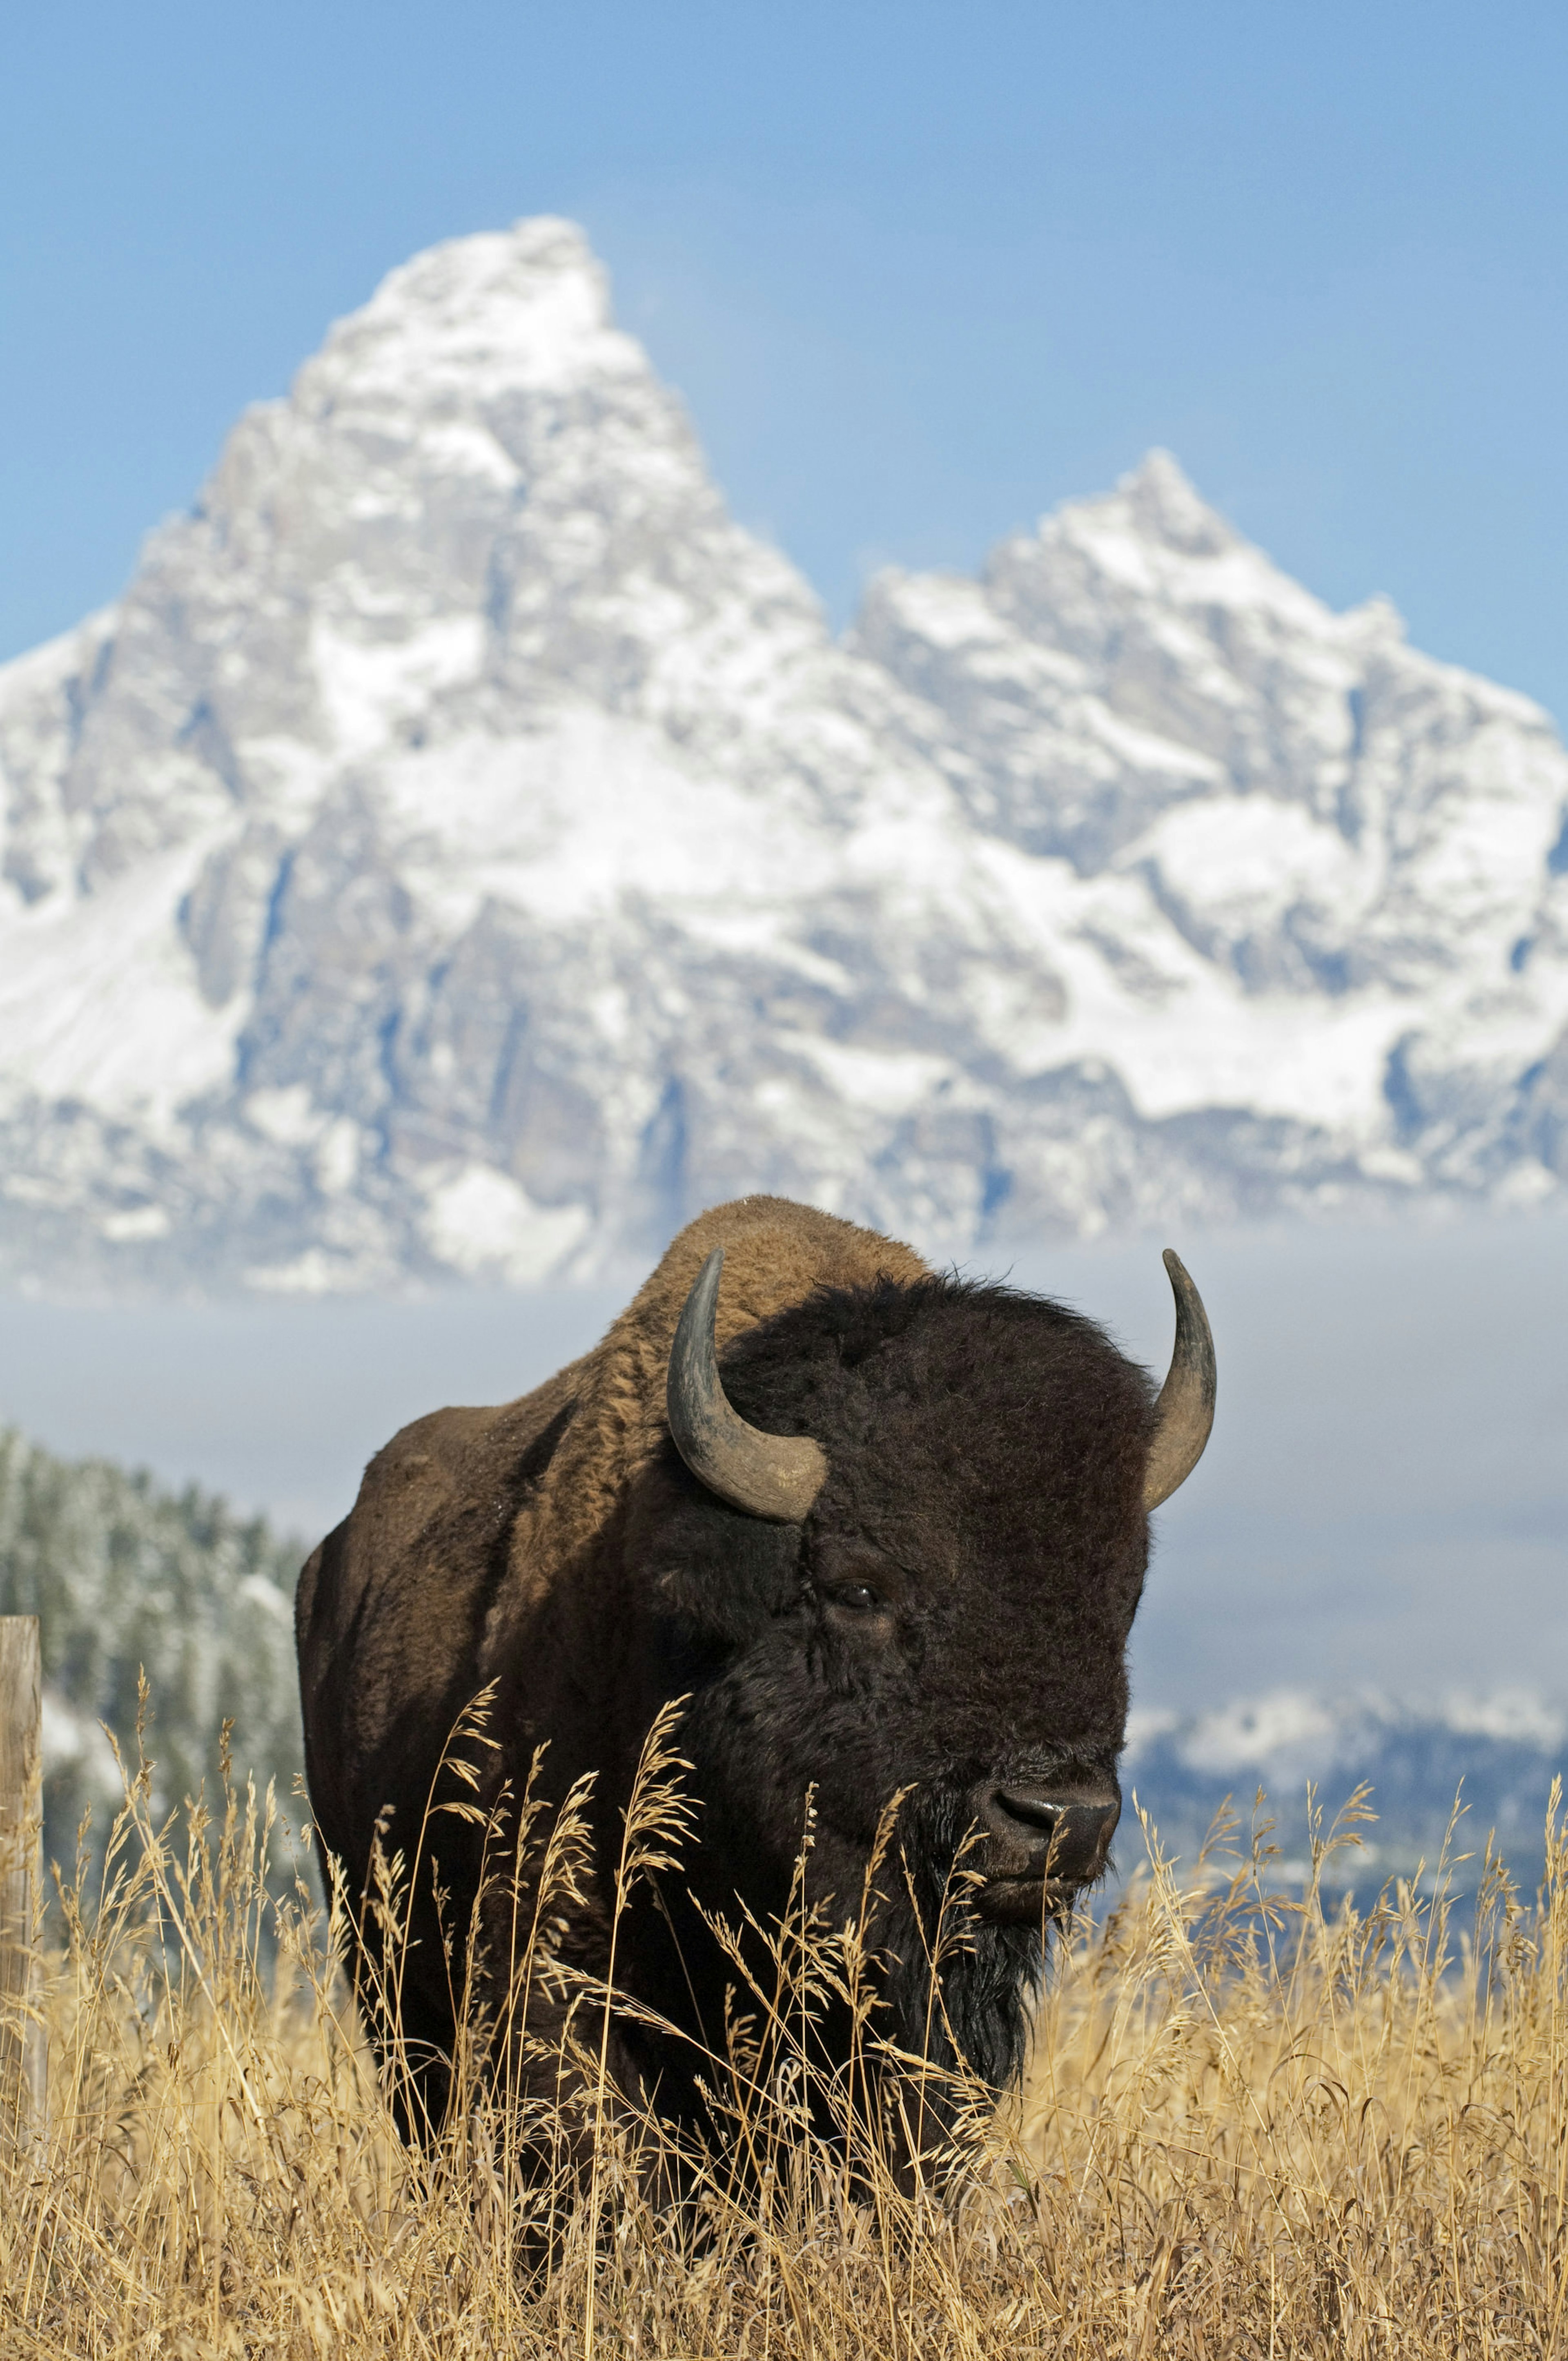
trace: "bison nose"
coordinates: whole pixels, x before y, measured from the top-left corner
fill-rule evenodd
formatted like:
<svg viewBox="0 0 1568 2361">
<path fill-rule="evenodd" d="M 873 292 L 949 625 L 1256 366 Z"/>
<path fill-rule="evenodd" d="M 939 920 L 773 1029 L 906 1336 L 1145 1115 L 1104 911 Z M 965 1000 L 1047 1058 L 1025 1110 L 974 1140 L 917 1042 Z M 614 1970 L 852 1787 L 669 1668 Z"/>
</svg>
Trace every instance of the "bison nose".
<svg viewBox="0 0 1568 2361">
<path fill-rule="evenodd" d="M 1075 1885 L 1090 1883 L 1101 1873 L 1120 1814 L 1120 1795 L 1099 1783 L 1058 1786 L 1023 1782 L 1003 1782 L 991 1786 L 981 1798 L 980 1817 L 995 1842 L 993 1875 L 1030 1878 L 1048 1877 L 1053 1883 Z"/>
</svg>

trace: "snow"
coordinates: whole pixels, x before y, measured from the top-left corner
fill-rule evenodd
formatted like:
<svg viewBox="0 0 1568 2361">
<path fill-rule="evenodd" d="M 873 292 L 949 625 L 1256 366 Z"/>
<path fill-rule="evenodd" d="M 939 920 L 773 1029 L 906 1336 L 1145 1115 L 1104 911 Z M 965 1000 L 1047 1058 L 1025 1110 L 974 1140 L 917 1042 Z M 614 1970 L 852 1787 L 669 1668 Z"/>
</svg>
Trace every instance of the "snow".
<svg viewBox="0 0 1568 2361">
<path fill-rule="evenodd" d="M 243 1274 L 247 1285 L 263 1293 L 308 1297 L 333 1294 L 354 1287 L 359 1275 L 351 1261 L 333 1255 L 315 1246 L 287 1262 L 249 1266 Z"/>
<path fill-rule="evenodd" d="M 1182 1749 L 1183 1758 L 1196 1768 L 1222 1773 L 1255 1768 L 1288 1751 L 1321 1745 L 1334 1737 L 1334 1717 L 1320 1700 L 1306 1693 L 1286 1689 L 1202 1716 L 1186 1737 Z"/>
<path fill-rule="evenodd" d="M 1457 1695 L 1445 1700 L 1442 1717 L 1447 1728 L 1464 1734 L 1475 1733 L 1503 1741 L 1544 1748 L 1560 1748 L 1568 1733 L 1568 1715 L 1561 1705 L 1551 1703 L 1530 1690 L 1511 1688 L 1477 1697 Z"/>
<path fill-rule="evenodd" d="M 1277 924 L 1295 905 L 1308 900 L 1323 906 L 1364 904 L 1376 885 L 1364 860 L 1337 829 L 1316 820 L 1301 807 L 1260 796 L 1181 806 L 1168 813 L 1120 856 L 1119 867 L 1152 864 L 1161 888 L 1201 917 L 1211 935 L 1234 942 Z"/>
<path fill-rule="evenodd" d="M 123 1794 L 123 1784 L 114 1752 L 99 1723 L 63 1698 L 52 1686 L 44 1684 L 40 1700 L 40 1749 L 43 1776 L 47 1780 L 55 1778 L 66 1766 L 78 1766 L 93 1788 L 111 1799 Z"/>
<path fill-rule="evenodd" d="M 1130 1715 L 1124 1779 L 1157 1827 L 1163 1852 L 1193 1863 L 1226 1791 L 1240 1808 L 1239 1849 L 1245 1851 L 1247 1808 L 1254 1790 L 1265 1791 L 1264 1831 L 1299 1829 L 1309 1799 L 1317 1817 L 1314 1842 L 1327 1835 L 1353 1794 L 1361 1791 L 1356 1839 L 1324 1873 L 1376 1888 L 1389 1876 L 1435 1871 L 1441 1859 L 1463 1886 L 1475 1880 L 1486 1854 L 1499 1845 L 1516 1877 L 1528 1887 L 1540 1873 L 1542 1832 L 1568 1724 L 1563 1703 L 1517 1686 L 1478 1696 L 1392 1697 L 1375 1692 L 1328 1697 L 1299 1689 L 1279 1690 L 1196 1715 L 1146 1710 Z M 1277 1857 L 1269 1869 L 1275 1882 L 1305 1878 L 1310 1864 Z M 1464 1813 L 1453 1845 L 1453 1819 Z"/>
<path fill-rule="evenodd" d="M 1190 1716 L 1168 1708 L 1135 1708 L 1128 1718 L 1126 1746 L 1128 1763 L 1135 1766 L 1164 1748 L 1191 1770 L 1224 1776 L 1316 1775 L 1354 1765 L 1386 1735 L 1417 1728 L 1546 1752 L 1559 1749 L 1568 1734 L 1568 1707 L 1535 1689 L 1516 1686 L 1486 1693 L 1393 1699 L 1375 1691 L 1332 1697 L 1297 1687 L 1281 1688 Z"/>
<path fill-rule="evenodd" d="M 293 1620 L 291 1602 L 273 1581 L 259 1573 L 242 1577 L 236 1587 L 236 1597 L 259 1608 L 269 1619 L 278 1624 L 292 1637 Z"/>
<path fill-rule="evenodd" d="M 820 1039 L 799 1038 L 800 1049 L 829 1080 L 837 1094 L 859 1105 L 883 1114 L 901 1114 L 919 1103 L 950 1071 L 945 1060 L 914 1052 L 894 1053 L 860 1049 Z"/>
<path fill-rule="evenodd" d="M 126 1209 L 104 1216 L 99 1225 L 104 1238 L 115 1244 L 133 1244 L 160 1239 L 168 1235 L 171 1227 L 170 1218 L 165 1207 L 148 1204 Z"/>
<path fill-rule="evenodd" d="M 1313 1852 L 1337 1825 L 1340 1844 L 1317 1868 L 1332 1883 L 1364 1884 L 1369 1897 L 1391 1877 L 1437 1874 L 1440 1861 L 1461 1894 L 1478 1883 L 1484 1861 L 1500 1850 L 1517 1882 L 1529 1891 L 1542 1872 L 1542 1837 L 1568 1725 L 1564 1705 L 1536 1691 L 1511 1689 L 1472 1697 L 1391 1697 L 1373 1692 L 1327 1697 L 1299 1690 L 1278 1691 L 1199 1715 L 1144 1710 L 1130 1715 L 1123 1779 L 1157 1831 L 1161 1853 L 1192 1872 L 1228 1794 L 1234 1825 L 1207 1872 L 1223 1880 L 1248 1850 L 1252 1797 L 1261 1788 L 1265 1799 L 1258 1833 L 1269 1842 L 1301 1832 L 1310 1807 Z M 1310 1877 L 1314 1864 L 1276 1849 L 1266 1870 L 1275 1890 Z M 1124 1849 L 1124 1872 L 1142 1860 L 1136 1829 Z M 1346 1824 L 1343 1806 L 1359 1791 L 1357 1820 Z"/>
<path fill-rule="evenodd" d="M 170 922 L 199 864 L 190 849 L 152 859 L 92 897 L 63 907 L 53 899 L 12 914 L 0 932 L 0 1039 L 5 1043 L 0 1093 L 59 1102 L 84 1101 L 116 1119 L 137 1121 L 159 1137 L 177 1131 L 180 1111 L 193 1098 L 227 1082 L 243 1008 L 214 1012 L 201 1001 L 190 956 Z"/>
<path fill-rule="evenodd" d="M 428 1189 L 427 1233 L 440 1259 L 466 1275 L 493 1270 L 513 1284 L 525 1285 L 543 1278 L 565 1259 L 588 1226 L 586 1213 L 579 1206 L 550 1211 L 534 1205 L 524 1191 L 503 1173 L 470 1163 Z"/>
<path fill-rule="evenodd" d="M 322 1129 L 322 1120 L 304 1084 L 295 1083 L 284 1088 L 255 1091 L 243 1104 L 246 1119 L 270 1138 L 281 1144 L 299 1145 L 313 1140 Z"/>
<path fill-rule="evenodd" d="M 377 639 L 355 636 L 320 616 L 312 626 L 311 657 L 320 686 L 322 703 L 345 760 L 358 761 L 386 743 L 399 723 L 419 715 L 436 695 L 477 675 L 485 652 L 486 631 L 482 618 L 471 614 L 440 618 L 407 634 Z"/>
<path fill-rule="evenodd" d="M 327 1196 L 340 1196 L 351 1189 L 357 1176 L 364 1142 L 360 1127 L 344 1116 L 330 1124 L 323 1136 L 315 1158 L 315 1176 L 319 1186 Z"/>
<path fill-rule="evenodd" d="M 830 882 L 832 851 L 786 813 L 758 805 L 723 777 L 694 772 L 671 745 L 645 723 L 572 705 L 523 739 L 468 737 L 392 760 L 380 774 L 378 801 L 405 856 L 409 886 L 446 930 L 470 925 L 486 897 L 502 898 L 557 926 L 587 923 L 627 892 L 670 900 L 688 895 L 706 902 L 740 892 L 751 900 Z"/>
</svg>

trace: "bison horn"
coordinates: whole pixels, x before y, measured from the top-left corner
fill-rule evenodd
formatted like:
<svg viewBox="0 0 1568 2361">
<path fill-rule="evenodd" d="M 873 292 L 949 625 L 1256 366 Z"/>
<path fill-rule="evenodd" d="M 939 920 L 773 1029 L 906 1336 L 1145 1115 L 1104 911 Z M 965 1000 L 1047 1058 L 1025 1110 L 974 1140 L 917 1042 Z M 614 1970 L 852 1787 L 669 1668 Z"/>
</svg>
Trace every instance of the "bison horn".
<svg viewBox="0 0 1568 2361">
<path fill-rule="evenodd" d="M 827 1477 L 827 1457 L 811 1438 L 769 1434 L 752 1427 L 737 1413 L 724 1393 L 716 1359 L 715 1322 L 724 1250 L 720 1247 L 708 1256 L 682 1311 L 669 1360 L 666 1395 L 669 1427 L 686 1466 L 713 1492 L 740 1510 L 778 1522 L 796 1522 L 807 1514 Z"/>
<path fill-rule="evenodd" d="M 1151 1511 L 1172 1495 L 1192 1471 L 1204 1449 L 1212 1425 L 1216 1393 L 1216 1363 L 1211 1330 L 1200 1294 L 1176 1252 L 1168 1248 L 1162 1255 L 1176 1301 L 1176 1335 L 1169 1368 L 1155 1407 L 1155 1429 L 1146 1468 L 1144 1509 Z"/>
</svg>

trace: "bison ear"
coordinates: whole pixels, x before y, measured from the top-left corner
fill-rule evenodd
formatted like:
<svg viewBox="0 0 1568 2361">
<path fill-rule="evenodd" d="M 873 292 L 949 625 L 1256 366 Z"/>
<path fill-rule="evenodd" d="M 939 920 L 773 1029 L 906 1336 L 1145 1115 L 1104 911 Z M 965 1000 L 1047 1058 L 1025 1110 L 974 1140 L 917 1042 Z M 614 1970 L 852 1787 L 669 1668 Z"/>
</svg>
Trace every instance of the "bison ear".
<svg viewBox="0 0 1568 2361">
<path fill-rule="evenodd" d="M 734 1507 L 771 1521 L 792 1524 L 806 1518 L 827 1477 L 827 1458 L 814 1439 L 767 1434 L 740 1419 L 724 1394 L 717 1362 L 715 1323 L 724 1252 L 718 1247 L 708 1256 L 682 1311 L 668 1365 L 666 1400 L 670 1433 L 686 1466 L 709 1489 Z"/>
<path fill-rule="evenodd" d="M 1217 1377 L 1212 1338 L 1201 1296 L 1177 1254 L 1167 1248 L 1163 1257 L 1176 1301 L 1176 1335 L 1169 1368 L 1155 1407 L 1155 1427 L 1146 1465 L 1143 1505 L 1147 1512 L 1168 1498 L 1190 1475 L 1204 1450 L 1213 1422 Z"/>
</svg>

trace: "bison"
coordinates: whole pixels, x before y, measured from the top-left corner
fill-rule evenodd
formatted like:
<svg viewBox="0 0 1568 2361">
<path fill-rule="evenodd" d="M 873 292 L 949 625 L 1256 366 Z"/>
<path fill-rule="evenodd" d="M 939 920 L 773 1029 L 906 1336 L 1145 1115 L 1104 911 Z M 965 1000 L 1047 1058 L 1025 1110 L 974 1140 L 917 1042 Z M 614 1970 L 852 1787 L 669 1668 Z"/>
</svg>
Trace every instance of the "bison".
<svg viewBox="0 0 1568 2361">
<path fill-rule="evenodd" d="M 620 1819 L 654 1718 L 679 1698 L 696 1840 L 619 1931 L 614 1985 L 634 2003 L 604 2036 L 615 2087 L 683 2130 L 709 2131 L 702 2053 L 723 2053 L 736 1966 L 711 1932 L 714 1912 L 766 1929 L 789 1902 L 810 1798 L 809 1889 L 839 1913 L 857 1904 L 889 1802 L 899 1796 L 897 1874 L 883 1878 L 880 2003 L 893 2048 L 961 2066 L 998 2092 L 1018 2072 L 1049 1923 L 1103 1871 L 1121 1806 L 1116 1770 L 1128 1702 L 1125 1645 L 1146 1577 L 1149 1512 L 1187 1477 L 1208 1440 L 1214 1398 L 1213 1350 L 1199 1294 L 1173 1253 L 1176 1350 L 1160 1394 L 1095 1324 L 1059 1303 L 933 1271 L 906 1246 L 796 1203 L 757 1195 L 710 1211 L 687 1226 L 598 1346 L 529 1395 L 499 1408 L 443 1409 L 403 1430 L 367 1466 L 356 1506 L 303 1569 L 296 1614 L 309 1790 L 319 1832 L 356 1897 L 373 1878 L 378 1831 L 411 1854 L 454 1729 L 476 1694 L 488 1695 L 479 1806 L 533 1785 L 554 1809 L 583 1773 L 594 1773 L 595 1854 L 557 1944 L 582 1976 L 606 1976 Z M 442 1817 L 411 1889 L 409 1949 L 389 1978 L 376 1911 L 359 1911 L 354 1965 L 362 1988 L 392 1989 L 402 2053 L 417 2062 L 398 2100 L 411 2134 L 439 2123 L 447 2100 L 465 1960 L 493 1995 L 510 1974 L 517 1898 L 484 1877 L 477 1812 Z M 973 1918 L 967 1938 L 933 1971 L 927 1923 L 962 1860 Z"/>
</svg>

